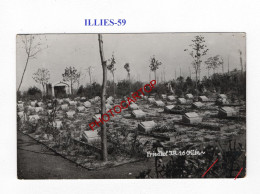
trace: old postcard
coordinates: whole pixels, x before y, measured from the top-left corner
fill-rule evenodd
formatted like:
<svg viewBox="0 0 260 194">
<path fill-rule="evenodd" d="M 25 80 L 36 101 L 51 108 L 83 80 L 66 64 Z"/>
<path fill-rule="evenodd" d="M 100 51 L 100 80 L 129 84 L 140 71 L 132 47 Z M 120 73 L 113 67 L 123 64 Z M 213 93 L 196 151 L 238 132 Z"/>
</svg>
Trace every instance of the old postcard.
<svg viewBox="0 0 260 194">
<path fill-rule="evenodd" d="M 17 173 L 19 179 L 98 179 L 193 178 L 243 178 L 246 174 L 246 33 L 148 33 L 146 34 L 20 34 L 16 36 L 17 92 Z"/>
</svg>

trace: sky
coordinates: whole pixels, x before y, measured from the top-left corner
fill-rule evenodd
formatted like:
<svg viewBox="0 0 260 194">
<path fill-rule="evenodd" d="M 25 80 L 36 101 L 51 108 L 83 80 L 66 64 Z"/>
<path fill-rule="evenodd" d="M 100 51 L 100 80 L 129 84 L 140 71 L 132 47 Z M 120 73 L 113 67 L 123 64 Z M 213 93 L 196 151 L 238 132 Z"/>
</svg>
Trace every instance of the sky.
<svg viewBox="0 0 260 194">
<path fill-rule="evenodd" d="M 175 78 L 175 71 L 177 77 L 181 75 L 185 77 L 189 76 L 189 67 L 190 69 L 192 78 L 195 79 L 195 74 L 191 64 L 193 60 L 189 53 L 183 50 L 191 48 L 189 46 L 196 35 L 202 35 L 205 39 L 208 50 L 207 55 L 202 58 L 201 71 L 201 77 L 208 75 L 204 61 L 208 58 L 219 54 L 224 59 L 224 71 L 228 72 L 228 59 L 230 70 L 241 68 L 239 54 L 239 50 L 241 50 L 244 69 L 246 62 L 246 37 L 245 33 L 151 33 L 149 34 L 103 34 L 103 43 L 105 59 L 109 60 L 113 53 L 116 61 L 115 82 L 127 78 L 127 73 L 123 65 L 128 62 L 130 66 L 131 79 L 136 79 L 145 82 L 150 82 L 150 79 L 154 79 L 154 74 L 149 71 L 150 58 L 153 56 L 162 63 L 157 72 L 157 79 L 161 80 L 161 72 L 165 72 L 166 81 L 171 80 Z M 92 79 L 100 84 L 102 81 L 102 69 L 97 34 L 41 34 L 35 35 L 35 43 L 40 42 L 42 50 L 34 58 L 30 59 L 25 73 L 23 82 L 21 86 L 22 92 L 32 86 L 42 87 L 34 81 L 32 77 L 38 68 L 47 68 L 50 72 L 50 78 L 49 83 L 56 83 L 62 81 L 62 75 L 66 67 L 72 66 L 81 72 L 80 84 L 85 85 L 89 83 L 89 77 L 86 69 L 90 66 L 93 66 Z M 18 88 L 26 62 L 26 54 L 22 40 L 23 35 L 17 35 L 16 41 L 17 47 L 16 54 L 17 78 L 16 82 Z M 112 75 L 108 70 L 108 79 L 112 80 Z M 222 72 L 222 67 L 216 71 Z"/>
</svg>

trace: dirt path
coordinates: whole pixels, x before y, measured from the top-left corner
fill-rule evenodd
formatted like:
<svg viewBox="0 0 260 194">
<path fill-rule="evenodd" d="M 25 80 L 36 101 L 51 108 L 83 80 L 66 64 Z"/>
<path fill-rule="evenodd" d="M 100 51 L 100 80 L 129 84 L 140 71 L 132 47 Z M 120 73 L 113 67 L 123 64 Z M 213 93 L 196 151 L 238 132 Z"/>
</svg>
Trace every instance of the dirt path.
<svg viewBox="0 0 260 194">
<path fill-rule="evenodd" d="M 138 175 L 140 171 L 148 169 L 149 167 L 152 168 L 154 164 L 153 159 L 147 162 L 145 161 L 127 164 L 122 166 L 96 171 L 89 171 L 57 155 L 53 152 L 49 150 L 29 137 L 25 135 L 18 131 L 17 136 L 17 161 L 18 166 L 17 173 L 19 179 L 71 179 L 106 178 L 134 178 Z"/>
</svg>

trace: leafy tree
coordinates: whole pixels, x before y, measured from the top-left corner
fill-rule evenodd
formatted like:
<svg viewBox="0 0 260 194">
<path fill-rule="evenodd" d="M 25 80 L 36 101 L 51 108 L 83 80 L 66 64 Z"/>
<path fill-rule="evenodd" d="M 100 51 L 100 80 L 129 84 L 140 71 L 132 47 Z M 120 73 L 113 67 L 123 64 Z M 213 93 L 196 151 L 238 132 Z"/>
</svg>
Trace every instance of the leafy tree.
<svg viewBox="0 0 260 194">
<path fill-rule="evenodd" d="M 22 83 L 23 81 L 24 75 L 26 71 L 28 64 L 31 59 L 35 58 L 38 53 L 42 50 L 42 45 L 41 40 L 42 42 L 41 38 L 38 38 L 37 40 L 36 36 L 32 35 L 21 35 L 22 37 L 23 48 L 25 49 L 26 55 L 26 59 L 25 66 L 21 79 L 20 83 L 18 87 L 17 91 L 19 91 Z"/>
<path fill-rule="evenodd" d="M 110 63 L 107 67 L 107 68 L 111 73 L 113 77 L 113 93 L 115 97 L 115 88 L 114 73 L 115 69 L 116 70 L 115 66 L 116 62 L 113 54 L 112 57 L 110 60 L 107 60 L 111 62 Z"/>
<path fill-rule="evenodd" d="M 84 87 L 81 85 L 78 90 L 77 92 L 77 96 L 78 95 L 82 97 L 84 96 L 85 97 L 89 98 L 89 99 L 94 97 L 97 96 L 101 96 L 101 92 L 102 90 L 101 85 L 95 82 L 93 83 L 91 84 L 93 85 L 88 85 L 85 87 Z"/>
<path fill-rule="evenodd" d="M 76 71 L 75 67 L 73 67 L 69 66 L 71 67 L 66 67 L 64 74 L 62 74 L 63 80 L 64 81 L 65 81 L 70 83 L 71 90 L 72 95 L 73 93 L 73 83 L 79 82 L 78 81 L 80 77 L 80 73 L 77 73 L 77 69 Z"/>
<path fill-rule="evenodd" d="M 196 79 L 196 85 L 197 97 L 198 95 L 198 88 L 197 86 L 201 69 L 201 64 L 202 60 L 201 58 L 208 52 L 207 45 L 205 43 L 204 37 L 202 36 L 194 36 L 196 37 L 192 40 L 192 44 L 190 45 L 191 51 L 190 51 L 187 49 L 183 50 L 185 51 L 189 51 L 190 56 L 194 59 L 193 60 L 192 65 L 195 71 Z"/>
<path fill-rule="evenodd" d="M 46 94 L 46 83 L 47 85 L 49 78 L 50 80 L 50 74 L 48 69 L 44 68 L 39 68 L 36 73 L 33 74 L 33 78 L 37 84 L 38 83 L 41 84 L 43 88 L 43 93 Z"/>
<path fill-rule="evenodd" d="M 159 70 L 159 67 L 162 63 L 160 61 L 156 60 L 154 56 L 152 57 L 151 57 L 150 61 L 150 65 L 149 66 L 151 71 L 154 72 L 154 75 L 156 81 L 156 72 L 158 68 Z"/>
<path fill-rule="evenodd" d="M 184 87 L 185 81 L 183 77 L 181 76 L 176 79 L 176 85 L 177 83 L 176 87 L 177 85 L 176 90 L 176 95 L 178 96 L 182 96 L 182 94 L 186 91 Z"/>
<path fill-rule="evenodd" d="M 224 61 L 223 63 L 223 58 L 219 55 L 217 55 L 213 57 L 209 57 L 205 62 L 206 65 L 208 70 L 211 69 L 213 69 L 213 73 L 215 73 L 215 71 L 219 66 L 223 65 Z"/>
<path fill-rule="evenodd" d="M 119 81 L 117 84 L 117 91 L 116 89 L 117 95 L 121 97 L 126 96 L 129 94 L 130 82 L 127 80 L 121 80 L 123 81 Z"/>
<path fill-rule="evenodd" d="M 27 92 L 27 96 L 28 95 L 30 99 L 34 100 L 35 99 L 40 99 L 42 95 L 42 93 L 40 89 L 36 87 L 30 87 Z"/>
<path fill-rule="evenodd" d="M 124 65 L 124 69 L 125 68 L 127 72 L 128 79 L 130 82 L 130 65 L 131 64 L 127 63 Z"/>
</svg>

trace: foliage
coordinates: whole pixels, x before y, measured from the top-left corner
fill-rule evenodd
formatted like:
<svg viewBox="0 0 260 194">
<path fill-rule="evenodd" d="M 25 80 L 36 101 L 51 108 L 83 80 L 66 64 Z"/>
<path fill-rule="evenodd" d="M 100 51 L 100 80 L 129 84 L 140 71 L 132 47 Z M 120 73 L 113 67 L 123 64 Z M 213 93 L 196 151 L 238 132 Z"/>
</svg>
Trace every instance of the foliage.
<svg viewBox="0 0 260 194">
<path fill-rule="evenodd" d="M 94 97 L 97 96 L 101 96 L 101 85 L 98 83 L 94 82 L 92 85 L 88 85 L 85 87 L 81 85 L 78 90 L 77 93 L 78 96 L 85 97 L 89 98 L 89 99 Z"/>
<path fill-rule="evenodd" d="M 202 87 L 209 91 L 215 91 L 219 93 L 223 93 L 228 94 L 237 98 L 241 98 L 245 99 L 246 97 L 246 72 L 241 73 L 241 71 L 234 70 L 229 73 L 221 74 L 214 74 L 209 78 L 204 77 L 201 83 Z"/>
<path fill-rule="evenodd" d="M 125 63 L 124 68 L 125 68 L 127 72 L 128 78 L 130 81 L 130 64 L 129 63 Z"/>
<path fill-rule="evenodd" d="M 216 70 L 219 66 L 223 65 L 223 58 L 219 55 L 217 55 L 213 57 L 210 57 L 205 61 L 206 67 L 208 70 L 213 69 L 214 74 L 215 72 L 215 68 Z"/>
<path fill-rule="evenodd" d="M 124 67 L 129 74 L 130 71 L 130 64 L 128 63 L 127 62 L 124 66 Z"/>
<path fill-rule="evenodd" d="M 112 85 L 113 89 L 113 95 L 115 95 L 115 88 L 114 75 L 114 71 L 117 69 L 113 66 L 117 63 L 116 62 L 113 54 L 112 57 L 112 58 L 108 60 L 108 61 L 111 63 L 107 65 L 107 68 L 111 73 L 113 77 L 113 87 Z"/>
<path fill-rule="evenodd" d="M 156 79 L 156 71 L 159 67 L 159 66 L 163 64 L 159 61 L 155 59 L 155 56 L 154 56 L 152 57 L 151 57 L 150 61 L 150 65 L 149 66 L 151 71 L 154 72 L 155 76 L 155 81 Z"/>
<path fill-rule="evenodd" d="M 166 94 L 170 92 L 168 86 L 167 88 L 167 83 L 159 83 L 155 85 L 155 87 L 151 92 L 151 94 L 157 94 L 155 95 L 161 96 L 161 94 Z"/>
<path fill-rule="evenodd" d="M 134 82 L 131 82 L 127 80 L 122 80 L 117 83 L 116 91 L 116 95 L 120 97 L 127 96 L 131 93 L 129 92 L 135 92 L 139 89 L 143 87 L 143 83 L 138 81 Z"/>
<path fill-rule="evenodd" d="M 45 93 L 46 92 L 46 88 L 45 87 L 48 82 L 48 81 L 50 78 L 50 74 L 48 69 L 44 68 L 39 68 L 36 73 L 33 74 L 33 78 L 37 84 L 38 83 L 41 84 L 43 88 L 43 92 Z"/>
<path fill-rule="evenodd" d="M 195 71 L 196 79 L 195 85 L 196 89 L 197 91 L 198 89 L 197 83 L 198 79 L 199 74 L 200 76 L 202 57 L 207 54 L 208 51 L 207 46 L 205 43 L 204 37 L 202 36 L 195 36 L 193 40 L 191 41 L 194 42 L 190 45 L 191 51 L 189 51 L 190 56 L 193 58 L 192 65 Z M 186 49 L 183 51 L 188 51 L 188 49 Z"/>
<path fill-rule="evenodd" d="M 210 77 L 209 78 L 205 76 L 202 80 L 197 82 L 198 88 L 198 94 L 200 95 L 204 95 L 208 96 L 213 93 L 224 93 L 234 97 L 235 98 L 240 98 L 245 99 L 246 97 L 246 72 L 240 73 L 242 72 L 235 69 L 229 73 L 219 74 L 214 74 Z M 194 84 L 195 86 L 196 82 L 187 77 L 185 81 L 183 77 L 178 77 L 177 80 L 172 80 L 170 83 L 174 90 L 175 90 L 175 94 L 180 97 L 187 93 L 192 93 L 193 95 L 196 94 L 196 90 L 194 88 Z"/>
<path fill-rule="evenodd" d="M 72 95 L 73 93 L 73 83 L 79 82 L 80 74 L 81 73 L 77 73 L 77 69 L 74 67 L 73 67 L 69 66 L 71 67 L 66 67 L 65 71 L 62 75 L 63 79 L 63 81 L 70 82 L 71 89 Z"/>
<path fill-rule="evenodd" d="M 40 99 L 42 97 L 42 93 L 40 89 L 34 86 L 35 87 L 30 87 L 27 92 L 27 94 L 29 98 L 29 99 L 33 100 L 36 99 Z"/>
<path fill-rule="evenodd" d="M 115 70 L 116 70 L 115 66 L 116 62 L 113 54 L 111 58 L 112 59 L 107 60 L 110 62 L 107 66 L 107 68 L 113 75 Z"/>
<path fill-rule="evenodd" d="M 23 100 L 22 99 L 23 96 L 21 91 L 17 91 L 17 101 Z"/>
<path fill-rule="evenodd" d="M 144 146 L 140 141 L 140 137 L 138 137 L 138 135 L 136 131 L 135 132 L 128 130 L 127 129 L 127 128 L 123 126 L 124 127 L 116 127 L 118 128 L 108 130 L 107 137 L 108 141 L 110 142 L 112 146 L 110 147 L 111 153 L 112 154 L 118 155 L 119 153 L 120 155 L 127 154 L 133 156 L 144 157 Z"/>
<path fill-rule="evenodd" d="M 123 80 L 121 81 L 120 81 L 117 83 L 116 94 L 121 97 L 124 96 L 125 96 L 129 95 L 130 91 L 129 90 L 130 86 L 130 82 L 127 80 Z"/>
<path fill-rule="evenodd" d="M 218 177 L 234 178 L 238 171 L 240 170 L 241 166 L 245 166 L 246 159 L 244 147 L 240 144 L 236 145 L 236 141 L 230 140 L 229 139 L 227 151 L 224 151 L 223 147 L 224 145 L 221 146 L 220 142 L 215 142 L 204 146 L 202 151 L 206 154 L 192 156 L 188 155 L 168 156 L 167 160 L 165 157 L 159 156 L 155 156 L 155 164 L 154 169 L 142 170 L 137 178 L 201 178 L 202 176 L 213 163 L 218 159 L 218 160 L 210 170 L 205 174 L 204 178 L 220 178 Z M 166 151 L 163 145 L 154 142 L 153 152 Z M 196 148 L 188 145 L 177 151 L 177 152 L 184 153 L 188 150 L 196 150 Z M 245 172 L 241 172 L 241 176 L 245 176 Z"/>
</svg>

